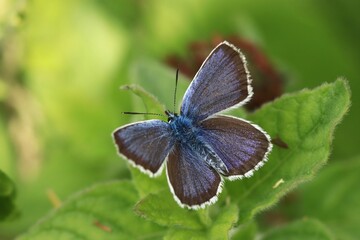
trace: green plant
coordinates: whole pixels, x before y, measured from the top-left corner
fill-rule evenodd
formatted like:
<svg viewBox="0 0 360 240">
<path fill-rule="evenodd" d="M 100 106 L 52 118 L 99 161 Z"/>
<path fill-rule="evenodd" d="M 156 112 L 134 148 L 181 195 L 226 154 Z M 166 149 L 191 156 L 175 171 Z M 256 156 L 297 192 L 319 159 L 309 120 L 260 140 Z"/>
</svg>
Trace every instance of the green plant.
<svg viewBox="0 0 360 240">
<path fill-rule="evenodd" d="M 237 227 L 235 231 L 242 232 L 241 227 L 251 223 L 256 214 L 273 205 L 283 196 L 302 182 L 312 179 L 320 167 L 325 164 L 329 156 L 331 141 L 334 129 L 348 109 L 350 102 L 350 94 L 346 81 L 341 79 L 331 84 L 325 84 L 313 90 L 304 90 L 297 93 L 286 95 L 248 116 L 252 121 L 261 125 L 273 136 L 277 136 L 287 143 L 288 148 L 275 148 L 265 166 L 251 178 L 240 181 L 225 182 L 225 192 L 218 203 L 203 210 L 195 211 L 180 208 L 173 199 L 167 187 L 165 175 L 155 179 L 150 179 L 136 169 L 131 168 L 132 180 L 101 184 L 79 193 L 65 202 L 61 208 L 52 213 L 32 228 L 28 234 L 23 235 L 20 239 L 55 239 L 65 235 L 87 239 L 99 239 L 158 238 L 163 236 L 167 239 L 183 239 L 193 237 L 204 239 L 221 239 L 226 238 L 233 227 Z M 133 92 L 142 99 L 139 106 L 145 102 L 150 110 L 162 109 L 162 105 L 153 97 L 143 89 L 134 85 L 123 88 Z M 143 81 L 149 81 L 156 76 L 159 82 L 165 81 L 163 76 L 167 76 L 161 68 L 156 69 L 152 65 L 152 72 L 154 76 L 143 77 Z M 306 221 L 297 225 L 306 226 L 310 225 L 312 231 L 319 231 L 325 236 L 329 236 L 325 227 L 312 225 Z M 287 234 L 294 226 L 278 230 L 276 234 Z M 275 233 L 269 233 L 270 240 Z M 281 184 L 275 184 L 281 180 Z"/>
</svg>

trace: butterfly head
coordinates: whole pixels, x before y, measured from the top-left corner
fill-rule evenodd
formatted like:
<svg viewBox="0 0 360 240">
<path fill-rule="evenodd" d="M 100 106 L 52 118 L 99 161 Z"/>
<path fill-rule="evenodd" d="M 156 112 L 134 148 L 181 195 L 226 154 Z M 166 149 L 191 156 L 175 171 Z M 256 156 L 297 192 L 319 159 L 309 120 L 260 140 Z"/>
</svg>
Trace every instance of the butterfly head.
<svg viewBox="0 0 360 240">
<path fill-rule="evenodd" d="M 168 110 L 166 110 L 165 113 L 168 117 L 168 122 L 170 123 L 178 117 L 178 114 L 176 113 L 171 112 Z"/>
</svg>

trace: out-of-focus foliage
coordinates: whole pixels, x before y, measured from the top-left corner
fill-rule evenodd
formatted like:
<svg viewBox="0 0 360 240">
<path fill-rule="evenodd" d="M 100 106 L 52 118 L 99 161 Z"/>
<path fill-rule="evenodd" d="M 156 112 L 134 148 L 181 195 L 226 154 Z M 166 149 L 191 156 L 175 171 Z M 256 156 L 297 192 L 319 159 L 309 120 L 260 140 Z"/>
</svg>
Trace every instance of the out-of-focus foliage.
<svg viewBox="0 0 360 240">
<path fill-rule="evenodd" d="M 356 127 L 360 120 L 360 18 L 358 12 L 360 2 L 351 0 L 332 2 L 321 0 L 287 1 L 283 0 L 207 1 L 149 1 L 41 0 L 28 1 L 18 0 L 1 0 L 0 5 L 0 169 L 13 180 L 17 191 L 15 203 L 18 214 L 0 225 L 0 239 L 9 239 L 28 231 L 31 226 L 75 192 L 82 192 L 65 202 L 62 208 L 47 216 L 47 224 L 61 224 L 56 216 L 83 202 L 81 196 L 90 196 L 97 188 L 106 199 L 106 183 L 85 192 L 81 190 L 97 183 L 115 179 L 132 179 L 132 183 L 122 181 L 113 185 L 126 185 L 126 189 L 118 189 L 121 194 L 130 193 L 124 200 L 118 199 L 119 207 L 110 210 L 114 215 L 126 205 L 129 216 L 125 220 L 137 222 L 147 231 L 157 231 L 153 238 L 166 235 L 169 239 L 177 236 L 185 238 L 194 231 L 181 233 L 150 222 L 130 213 L 137 200 L 157 191 L 168 192 L 164 176 L 159 179 L 150 179 L 132 169 L 130 174 L 125 162 L 117 156 L 110 134 L 115 128 L 130 122 L 130 116 L 120 114 L 124 111 L 145 111 L 148 106 L 130 91 L 121 91 L 120 86 L 136 83 L 156 96 L 163 105 L 172 110 L 175 70 L 163 68 L 162 60 L 173 53 L 186 57 L 188 44 L 196 40 L 208 41 L 217 35 L 238 35 L 259 46 L 283 75 L 286 92 L 293 92 L 306 88 L 311 89 L 341 77 L 347 78 L 352 94 L 352 107 L 335 132 L 330 160 L 319 177 L 303 186 L 291 203 L 280 203 L 274 211 L 280 210 L 283 227 L 272 230 L 274 218 L 268 219 L 271 214 L 261 214 L 249 222 L 234 226 L 229 234 L 238 239 L 247 239 L 265 231 L 267 239 L 273 236 L 286 236 L 303 228 L 314 234 L 319 230 L 323 237 L 329 236 L 326 229 L 330 229 L 332 236 L 347 239 L 359 239 L 360 235 L 357 229 L 360 213 L 356 204 L 360 189 L 355 186 L 357 165 L 353 159 L 359 155 L 360 128 Z M 249 208 L 250 200 L 243 196 L 237 206 L 241 215 L 234 215 L 230 212 L 210 210 L 208 221 L 205 212 L 199 215 L 209 228 L 208 237 L 214 231 L 224 234 L 235 222 L 252 213 L 241 212 L 241 208 Z M 257 188 L 250 186 L 259 178 L 263 178 L 261 171 L 272 167 L 274 160 L 257 173 L 254 178 L 227 184 L 232 187 L 223 192 L 219 203 L 226 203 L 226 197 L 235 193 L 232 184 L 243 190 Z M 100 220 L 97 226 L 92 219 L 87 222 L 93 229 L 87 231 L 86 218 L 81 218 L 74 226 L 82 226 L 85 232 L 100 231 L 91 237 L 107 234 L 107 224 Z M 333 103 L 319 96 L 316 100 L 320 106 L 325 100 L 330 114 L 347 105 L 339 95 Z M 271 130 L 275 120 L 265 119 L 266 107 L 254 114 L 252 120 Z M 325 162 L 330 149 L 329 134 L 321 144 L 327 147 L 327 153 L 311 161 L 321 164 Z M 179 81 L 178 104 L 187 85 L 186 81 Z M 280 131 L 290 137 L 293 125 L 281 127 Z M 296 164 L 285 160 L 286 169 L 296 170 Z M 293 117 L 300 119 L 309 117 L 305 111 Z M 320 122 L 326 122 L 328 115 L 315 117 Z M 121 224 L 114 221 L 114 229 L 121 232 Z M 332 87 L 337 90 L 343 86 L 337 81 Z M 306 215 L 316 220 L 298 220 Z M 38 232 L 38 224 L 28 234 Z M 279 157 L 276 149 L 270 159 Z M 305 175 L 312 176 L 311 165 Z M 314 140 L 324 140 L 318 136 L 313 136 Z M 328 211 L 333 206 L 337 206 L 336 211 Z M 308 227 L 315 221 L 315 228 Z M 327 123 L 335 123 L 335 117 Z"/>
<path fill-rule="evenodd" d="M 322 171 L 316 179 L 310 184 L 305 185 L 301 190 L 301 197 L 293 209 L 295 212 L 294 217 L 303 216 L 316 217 L 326 224 L 337 235 L 339 239 L 356 239 L 360 235 L 360 231 L 358 224 L 360 221 L 360 211 L 358 205 L 360 201 L 360 193 L 357 189 L 357 186 L 360 180 L 360 157 L 358 156 L 345 162 L 337 162 L 332 164 Z M 314 206 L 314 202 L 318 202 L 315 208 Z"/>
<path fill-rule="evenodd" d="M 336 239 L 335 237 L 327 227 L 320 222 L 316 220 L 312 219 L 303 219 L 290 224 L 283 227 L 274 229 L 265 234 L 263 238 L 265 240 L 284 240 L 299 239 L 320 240 L 329 240 Z"/>
<path fill-rule="evenodd" d="M 0 170 L 0 221 L 2 221 L 7 218 L 13 213 L 15 209 L 14 205 L 15 191 L 15 187 L 13 182 Z"/>
<path fill-rule="evenodd" d="M 165 229 L 144 220 L 138 217 L 133 213 L 132 208 L 138 197 L 136 191 L 130 182 L 126 181 L 115 182 L 97 185 L 80 193 L 76 196 L 70 199 L 59 210 L 54 212 L 42 223 L 33 227 L 27 234 L 19 238 L 24 240 L 29 239 L 118 239 L 139 239 L 143 238 L 150 239 L 158 239 L 164 234 Z"/>
</svg>

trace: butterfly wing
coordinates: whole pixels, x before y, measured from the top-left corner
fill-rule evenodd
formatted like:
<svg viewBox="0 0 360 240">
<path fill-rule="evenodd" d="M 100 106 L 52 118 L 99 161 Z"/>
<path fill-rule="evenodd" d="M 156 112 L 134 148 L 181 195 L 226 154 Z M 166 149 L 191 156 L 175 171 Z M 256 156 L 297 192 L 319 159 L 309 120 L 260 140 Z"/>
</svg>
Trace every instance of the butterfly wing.
<svg viewBox="0 0 360 240">
<path fill-rule="evenodd" d="M 118 149 L 119 154 L 124 156 L 134 165 L 144 172 L 152 176 L 156 176 L 161 173 L 162 168 L 161 168 L 174 143 L 174 140 L 171 134 L 171 130 L 168 123 L 158 120 L 147 120 L 149 121 L 138 122 L 124 126 L 115 130 L 113 134 L 114 141 Z"/>
<path fill-rule="evenodd" d="M 267 156 L 272 148 L 270 137 L 259 127 L 244 120 L 232 117 L 225 116 L 219 115 L 221 116 L 212 117 L 203 121 L 200 126 L 203 130 L 201 133 L 203 139 L 214 151 L 227 167 L 228 171 L 227 177 L 231 180 L 241 178 L 244 176 L 249 177 L 253 174 L 253 169 L 257 170 L 267 160 Z"/>
<path fill-rule="evenodd" d="M 217 199 L 217 195 L 221 192 L 222 180 L 221 176 L 212 168 L 206 164 L 199 154 L 192 150 L 184 144 L 176 143 L 168 158 L 167 165 L 167 175 L 170 188 L 176 201 L 183 207 L 185 206 L 189 208 L 196 209 L 200 208 L 215 202 Z"/>
<path fill-rule="evenodd" d="M 181 108 L 181 114 L 189 118 L 198 122 L 216 113 L 236 105 L 242 105 L 252 97 L 252 89 L 250 85 L 250 76 L 246 66 L 246 60 L 242 53 L 235 47 L 227 42 L 223 42 L 216 47 L 210 54 L 201 67 L 195 76 L 192 82 L 188 88 L 184 96 Z"/>
</svg>

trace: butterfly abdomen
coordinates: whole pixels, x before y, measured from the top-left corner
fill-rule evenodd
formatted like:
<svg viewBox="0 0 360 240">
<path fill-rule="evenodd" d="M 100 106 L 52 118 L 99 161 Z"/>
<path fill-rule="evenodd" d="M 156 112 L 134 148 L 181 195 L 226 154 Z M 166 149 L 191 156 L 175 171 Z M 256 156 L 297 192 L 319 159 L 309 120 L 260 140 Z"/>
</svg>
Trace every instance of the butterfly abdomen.
<svg viewBox="0 0 360 240">
<path fill-rule="evenodd" d="M 191 122 L 191 120 L 186 117 L 179 115 L 181 116 L 177 116 L 169 123 L 174 135 L 175 139 L 182 144 L 186 146 L 190 149 L 195 153 L 199 155 L 199 160 L 205 161 L 208 165 L 215 169 L 218 172 L 223 175 L 227 175 L 228 171 L 227 167 L 214 151 L 212 149 L 209 145 L 205 143 L 201 136 L 201 129 L 197 126 Z"/>
</svg>

